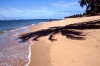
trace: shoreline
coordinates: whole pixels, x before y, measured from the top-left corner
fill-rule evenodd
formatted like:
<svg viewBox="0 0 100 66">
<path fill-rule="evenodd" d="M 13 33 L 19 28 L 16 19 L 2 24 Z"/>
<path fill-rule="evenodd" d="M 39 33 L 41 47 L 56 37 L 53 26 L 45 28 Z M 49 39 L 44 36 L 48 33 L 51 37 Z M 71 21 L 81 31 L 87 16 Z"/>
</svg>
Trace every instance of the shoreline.
<svg viewBox="0 0 100 66">
<path fill-rule="evenodd" d="M 65 56 L 66 54 L 63 55 L 60 55 L 63 54 L 63 52 L 66 52 L 65 49 L 62 49 L 67 47 L 70 46 L 70 45 L 68 45 L 68 44 L 71 44 L 70 50 L 69 50 L 68 53 L 69 51 L 74 51 L 73 48 L 71 48 L 73 45 L 72 43 L 75 42 L 76 45 L 73 46 L 80 48 L 80 49 L 75 48 L 75 53 L 80 50 L 80 51 L 83 51 L 83 48 L 82 47 L 80 48 L 80 46 L 83 46 L 84 48 L 88 48 L 86 47 L 87 45 L 92 46 L 93 45 L 94 46 L 94 43 L 93 43 L 91 45 L 87 43 L 88 42 L 90 43 L 91 42 L 91 40 L 94 42 L 95 42 L 95 40 L 89 39 L 85 41 L 69 40 L 69 39 L 65 39 L 65 37 L 63 37 L 61 35 L 57 34 L 57 36 L 54 37 L 58 39 L 58 41 L 52 42 L 48 40 L 48 36 L 45 37 L 41 37 L 41 38 L 40 37 L 38 41 L 33 41 L 34 42 L 34 45 L 31 46 L 31 56 L 30 57 L 31 60 L 30 60 L 30 64 L 28 66 L 32 66 L 33 64 L 34 66 L 39 66 L 40 64 L 41 66 L 58 66 L 63 63 L 62 62 L 59 62 L 59 61 L 63 61 L 64 62 L 64 65 L 61 66 L 65 66 L 65 65 L 68 65 L 69 63 L 66 63 L 66 61 L 64 60 L 64 58 L 67 58 L 68 59 L 68 58 Z M 73 23 L 81 23 L 81 22 L 87 22 L 88 21 L 98 20 L 99 19 L 100 20 L 100 18 L 99 18 L 100 16 L 93 16 L 93 17 L 83 17 L 83 18 L 71 18 L 71 19 L 64 19 L 64 20 L 60 20 L 60 21 L 52 21 L 52 22 L 43 23 L 43 24 L 37 24 L 33 26 L 29 26 L 29 31 L 27 33 L 34 32 L 42 29 L 46 29 L 50 27 L 54 27 L 54 26 L 64 26 L 69 24 L 73 24 Z M 88 56 L 88 55 L 86 55 L 82 57 L 80 55 L 79 58 L 77 57 L 78 60 L 81 57 L 80 61 L 77 62 L 80 63 L 79 65 L 77 64 L 75 66 L 80 66 L 81 63 L 83 62 L 83 60 L 81 60 L 81 59 L 84 59 L 84 57 Z M 94 49 L 96 49 L 96 48 L 89 47 L 89 49 L 87 51 L 90 51 L 91 53 L 90 54 L 93 54 L 94 52 L 93 53 L 89 50 L 92 49 L 94 51 Z M 91 30 L 91 31 L 94 31 L 97 32 L 98 35 L 98 31 L 97 30 Z M 63 43 L 63 41 L 67 41 L 68 44 L 65 43 Z M 69 66 L 73 66 L 73 64 L 71 62 Z M 91 64 L 89 64 L 85 66 L 91 66 Z M 71 56 L 73 56 L 73 55 L 70 55 L 70 57 L 69 60 L 71 60 L 70 58 L 71 58 Z M 98 42 L 95 43 L 99 46 Z M 59 54 L 59 52 L 57 50 L 59 50 L 61 53 Z M 72 62 L 75 62 L 75 60 L 72 60 Z M 59 56 L 64 56 L 61 58 Z M 83 66 L 84 66 L 84 64 L 87 62 L 84 62 Z M 57 46 L 59 47 L 59 49 L 56 47 Z M 89 33 L 89 31 L 85 31 Z M 83 43 L 82 45 L 81 45 L 81 42 Z M 31 41 L 32 39 L 28 40 Z M 60 44 L 63 43 L 64 45 Z M 99 48 L 98 51 L 95 51 L 98 52 L 99 51 Z M 86 53 L 84 52 L 83 55 Z M 59 58 L 57 61 L 57 58 Z M 92 64 L 92 66 L 95 64 Z M 59 54 L 58 56 L 56 55 Z M 99 56 L 97 55 L 98 58 Z M 86 61 L 88 60 L 87 58 Z M 53 63 L 55 62 L 56 64 Z M 84 43 L 86 43 L 85 45 Z M 58 57 L 56 58 L 56 56 Z M 71 53 L 72 54 L 73 52 Z M 57 53 L 57 54 L 54 53 Z M 99 36 L 98 36 L 100 38 Z M 56 50 L 56 49 L 58 49 Z M 63 59 L 61 60 L 61 59 Z M 60 60 L 58 61 L 58 60 Z M 95 36 L 95 35 L 94 35 Z M 87 36 L 88 37 L 88 36 Z M 96 38 L 97 39 L 97 38 Z M 57 45 L 58 44 L 58 45 Z M 84 44 L 84 45 L 83 44 Z M 54 50 L 55 49 L 55 50 Z M 42 53 L 41 53 L 42 52 Z M 76 54 L 77 55 L 77 54 Z M 80 54 L 81 55 L 81 54 Z M 92 55 L 93 56 L 93 55 Z M 85 60 L 84 61 L 85 61 Z M 97 63 L 98 64 L 98 63 Z M 72 65 L 71 65 L 72 64 Z"/>
<path fill-rule="evenodd" d="M 96 52 L 95 50 L 99 51 L 99 49 L 97 49 L 99 46 L 98 42 L 100 43 L 99 40 L 100 37 L 98 36 L 100 32 L 97 31 L 97 30 L 92 30 L 92 32 L 91 31 L 86 31 L 86 32 L 91 33 L 92 36 L 92 33 L 93 33 L 93 36 L 98 40 L 98 42 L 95 41 L 94 39 L 92 39 L 93 37 L 91 39 L 89 38 L 89 40 L 86 40 L 86 41 L 77 41 L 77 40 L 70 40 L 70 39 L 67 39 L 64 36 L 62 36 L 60 34 L 58 34 L 53 37 L 57 39 L 57 41 L 52 42 L 50 40 L 48 40 L 49 35 L 40 38 L 40 37 L 38 41 L 32 41 L 32 38 L 28 41 L 31 43 L 29 46 L 28 50 L 29 50 L 29 53 L 27 57 L 28 57 L 28 61 L 29 61 L 27 64 L 24 65 L 24 66 L 32 66 L 33 64 L 34 66 L 61 66 L 62 63 L 62 66 L 66 66 L 66 65 L 73 66 L 72 62 L 75 62 L 75 60 L 71 60 L 72 58 L 71 57 L 73 57 L 73 55 L 72 54 L 74 54 L 75 51 L 75 55 L 78 55 L 76 53 L 79 53 L 79 50 L 81 51 L 85 51 L 83 55 L 85 55 L 85 56 L 83 56 L 82 58 L 80 57 L 81 59 L 78 58 L 78 57 L 75 58 L 79 59 L 77 64 L 75 65 L 78 66 L 78 65 L 77 65 L 78 63 L 81 63 L 81 61 L 83 62 L 83 58 L 85 58 L 85 56 L 87 56 L 87 55 L 85 55 L 85 53 L 87 51 L 83 50 L 85 48 L 88 49 L 88 52 L 90 52 L 90 54 L 92 54 Z M 26 33 L 35 32 L 39 30 L 42 30 L 42 29 L 48 29 L 49 27 L 55 27 L 55 26 L 65 26 L 70 24 L 74 24 L 74 23 L 81 23 L 81 22 L 93 21 L 93 20 L 98 20 L 99 19 L 100 20 L 100 16 L 93 16 L 93 17 L 83 17 L 83 18 L 68 18 L 68 19 L 63 19 L 64 20 L 52 21 L 52 22 L 41 22 L 37 24 L 32 24 L 26 27 L 18 28 L 14 30 L 11 30 L 6 32 L 7 34 L 8 32 L 14 32 L 19 30 L 19 33 L 17 34 L 19 36 L 19 35 L 22 35 Z M 72 53 L 69 53 L 69 55 L 68 56 L 71 58 L 68 58 L 66 57 L 67 55 L 65 52 L 71 52 L 72 51 Z M 20 32 L 20 30 L 23 30 L 28 28 L 28 30 L 25 32 L 22 31 L 22 33 Z M 91 45 L 87 43 L 91 43 L 91 40 L 94 42 Z M 95 46 L 94 43 L 96 43 L 96 48 L 92 47 L 92 46 Z M 95 31 L 97 35 L 97 36 L 95 37 L 95 34 L 93 32 Z M 90 50 L 90 48 L 91 50 L 95 51 L 95 52 L 92 53 Z M 69 59 L 66 61 L 64 58 Z M 97 57 L 99 57 L 98 55 L 100 55 L 100 54 L 96 55 Z M 80 45 L 81 43 L 82 42 L 82 44 L 84 44 L 84 45 Z M 86 65 L 86 66 L 91 66 L 91 64 L 90 65 Z M 88 47 L 85 46 L 91 46 L 89 47 L 89 50 Z M 88 61 L 88 59 L 85 60 L 84 61 Z M 69 62 L 69 60 L 71 60 L 71 62 Z M 63 63 L 59 61 L 63 61 Z M 66 41 L 67 43 L 64 43 Z M 75 45 L 72 44 L 75 43 Z M 77 49 L 77 48 L 80 48 L 80 49 Z M 66 62 L 68 61 L 69 63 Z M 68 50 L 67 48 L 69 48 Z M 79 55 L 80 56 L 81 54 Z M 71 44 L 69 45 L 69 44 Z M 73 47 L 73 46 L 75 46 Z M 75 48 L 73 49 L 73 48 Z M 74 50 L 76 50 L 74 51 Z M 61 55 L 61 54 L 63 54 Z M 92 55 L 94 57 L 94 56 Z M 94 59 L 95 59 L 96 57 Z M 57 60 L 57 59 L 59 59 Z M 98 60 L 98 61 L 100 61 Z M 95 63 L 97 63 L 95 62 Z M 2 34 L 1 35 L 2 35 Z M 63 44 L 62 44 L 63 43 Z M 85 44 L 86 43 L 86 44 Z M 67 50 L 66 49 L 67 49 Z M 82 60 L 81 60 L 82 59 Z M 79 60 L 80 60 L 80 61 Z M 64 63 L 64 64 L 63 64 Z M 72 65 L 71 65 L 72 64 Z M 94 64 L 93 64 L 94 65 Z M 80 65 L 79 66 L 80 66 Z"/>
<path fill-rule="evenodd" d="M 31 26 L 33 26 L 38 24 L 47 23 L 45 22 L 41 22 L 36 24 L 31 24 L 31 25 L 18 28 L 17 28 L 10 30 L 6 31 L 5 29 L 5 31 L 1 31 L 0 34 L 1 35 L 5 33 L 15 31 L 23 29 L 28 28 Z"/>
<path fill-rule="evenodd" d="M 32 24 L 28 26 L 24 27 L 18 28 L 11 30 L 4 32 L 6 33 L 0 34 L 2 38 L 3 36 L 6 37 L 6 34 L 17 32 L 15 35 L 17 36 L 14 38 L 17 38 L 20 34 L 25 33 L 29 30 L 29 27 L 40 24 L 47 23 L 45 22 L 41 22 L 37 24 Z M 28 41 L 32 44 L 28 46 L 30 47 L 28 48 L 29 52 L 28 50 L 29 53 L 27 59 L 28 57 L 28 63 L 23 66 L 28 66 L 29 65 L 31 60 L 30 61 L 31 57 L 31 47 L 34 43 L 30 41 Z M 7 36 L 8 36 L 8 35 L 7 34 Z M 19 38 L 19 40 L 20 40 L 20 39 Z"/>
<path fill-rule="evenodd" d="M 20 25 L 18 24 L 18 26 L 16 26 L 16 24 L 11 24 L 16 27 L 13 27 L 12 28 L 10 27 L 10 28 L 2 28 L 3 26 L 2 25 L 0 25 L 1 28 L 3 29 L 0 29 L 0 34 L 3 34 L 4 33 L 12 30 L 20 29 L 25 27 L 27 27 L 41 23 L 49 22 L 49 19 L 33 19 L 33 21 L 30 22 L 30 19 L 29 19 L 29 24 L 25 23 L 25 26 L 24 23 L 22 22 L 23 23 L 23 25 Z M 54 19 L 53 21 L 57 21 L 62 19 Z M 15 21 L 16 22 L 16 21 L 19 21 L 20 22 L 20 20 L 11 20 L 11 21 Z M 3 20 L 4 22 L 3 23 L 6 21 L 7 21 L 7 20 Z M 26 21 L 28 21 L 27 19 Z M 6 26 L 5 24 L 4 26 Z M 9 21 L 9 20 L 8 20 Z M 23 20 L 22 21 L 23 21 Z M 25 20 L 24 20 L 25 21 Z"/>
<path fill-rule="evenodd" d="M 29 60 L 27 64 L 23 65 L 25 66 L 28 66 L 30 64 L 31 60 L 30 61 L 31 57 L 31 46 L 35 43 L 31 43 L 33 44 L 29 45 L 29 51 L 28 60 Z"/>
<path fill-rule="evenodd" d="M 31 51 L 30 52 L 31 46 L 31 44 L 35 44 L 30 41 L 28 42 L 23 43 L 19 41 L 22 41 L 20 40 L 22 39 L 18 38 L 19 34 L 23 33 L 28 31 L 30 29 L 27 27 L 21 27 L 23 28 L 18 28 L 14 30 L 9 31 L 5 32 L 7 33 L 1 34 L 0 38 L 0 42 L 1 48 L 0 46 L 1 51 L 0 54 L 1 52 L 0 57 L 2 64 L 0 64 L 0 65 L 4 64 L 2 65 L 6 64 L 14 66 L 12 65 L 16 64 L 14 63 L 15 61 L 17 65 L 17 62 L 19 66 L 20 65 L 28 66 L 28 65 L 30 61 Z M 13 58 L 13 54 L 15 58 L 17 57 L 19 59 L 15 59 Z M 19 63 L 18 62 L 22 60 L 24 59 L 24 60 L 25 61 L 23 61 Z M 12 61 L 13 62 L 8 61 L 8 59 Z M 17 53 L 12 53 L 15 51 Z M 22 57 L 20 56 L 25 55 Z M 6 50 L 6 54 L 5 52 Z M 24 58 L 26 58 L 25 60 Z M 10 55 L 7 55 L 8 54 Z"/>
</svg>

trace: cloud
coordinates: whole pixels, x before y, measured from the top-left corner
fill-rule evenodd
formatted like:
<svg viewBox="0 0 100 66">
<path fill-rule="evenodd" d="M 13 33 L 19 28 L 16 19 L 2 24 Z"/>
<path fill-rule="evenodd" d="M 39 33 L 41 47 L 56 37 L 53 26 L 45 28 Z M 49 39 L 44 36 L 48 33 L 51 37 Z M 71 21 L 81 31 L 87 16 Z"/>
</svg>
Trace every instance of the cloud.
<svg viewBox="0 0 100 66">
<path fill-rule="evenodd" d="M 14 8 L 8 8 L 10 9 L 7 11 L 11 12 L 9 11 L 14 12 L 23 12 L 23 10 Z"/>
<path fill-rule="evenodd" d="M 53 6 L 60 7 L 68 7 L 75 6 L 79 3 L 75 2 L 69 3 L 62 1 L 56 3 L 52 3 Z"/>
<path fill-rule="evenodd" d="M 73 5 L 76 5 L 76 2 L 70 3 L 66 4 L 68 3 L 62 2 L 57 2 L 59 3 L 54 3 L 51 5 L 56 6 L 56 10 L 54 6 L 52 10 L 51 11 L 49 7 L 40 7 L 31 9 L 27 8 L 23 9 L 19 8 L 4 8 L 6 9 L 0 8 L 0 16 L 1 14 L 0 19 L 33 19 L 31 18 L 35 19 L 39 19 L 52 18 L 62 18 L 66 16 L 72 15 L 78 12 L 70 12 L 72 11 L 78 10 L 77 9 L 76 7 L 75 10 L 74 9 L 73 7 L 75 6 Z M 70 7 L 66 9 L 67 8 L 59 8 L 62 7 Z M 72 6 L 73 6 L 72 8 L 71 6 Z M 59 6 L 61 7 L 58 7 Z"/>
<path fill-rule="evenodd" d="M 52 16 L 55 12 L 56 11 L 48 10 L 48 8 L 44 7 L 40 7 L 42 8 L 32 9 L 24 9 L 10 8 L 4 9 L 0 9 L 0 15 L 2 15 L 2 16 L 11 18 L 12 16 L 12 18 L 16 17 L 25 18 L 39 18 L 48 17 L 48 18 Z"/>
</svg>

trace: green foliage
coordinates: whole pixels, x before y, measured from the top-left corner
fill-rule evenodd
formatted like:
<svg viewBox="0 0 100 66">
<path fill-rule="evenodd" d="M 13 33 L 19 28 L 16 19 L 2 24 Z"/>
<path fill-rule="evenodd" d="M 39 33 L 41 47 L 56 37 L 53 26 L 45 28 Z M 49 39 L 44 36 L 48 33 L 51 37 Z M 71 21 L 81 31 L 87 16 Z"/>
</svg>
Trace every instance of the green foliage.
<svg viewBox="0 0 100 66">
<path fill-rule="evenodd" d="M 91 15 L 95 15 L 99 13 L 100 13 L 100 0 L 80 0 L 79 2 L 81 7 L 87 6 L 86 7 L 86 12 L 84 12 L 88 15 L 93 16 Z"/>
</svg>

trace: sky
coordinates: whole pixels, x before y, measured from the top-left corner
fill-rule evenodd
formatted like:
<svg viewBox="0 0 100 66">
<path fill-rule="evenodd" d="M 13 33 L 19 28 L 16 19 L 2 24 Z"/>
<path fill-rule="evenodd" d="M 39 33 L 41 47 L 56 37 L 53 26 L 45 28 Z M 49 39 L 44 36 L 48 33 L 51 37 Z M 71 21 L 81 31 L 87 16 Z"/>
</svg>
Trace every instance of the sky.
<svg viewBox="0 0 100 66">
<path fill-rule="evenodd" d="M 71 15 L 83 13 L 85 10 L 85 8 L 80 7 L 79 3 L 77 2 L 80 0 L 0 0 L 0 20 L 5 19 L 52 19 L 50 18 L 54 19 L 52 18 L 57 19 L 61 19 L 65 17 L 65 16 L 69 16 Z"/>
</svg>

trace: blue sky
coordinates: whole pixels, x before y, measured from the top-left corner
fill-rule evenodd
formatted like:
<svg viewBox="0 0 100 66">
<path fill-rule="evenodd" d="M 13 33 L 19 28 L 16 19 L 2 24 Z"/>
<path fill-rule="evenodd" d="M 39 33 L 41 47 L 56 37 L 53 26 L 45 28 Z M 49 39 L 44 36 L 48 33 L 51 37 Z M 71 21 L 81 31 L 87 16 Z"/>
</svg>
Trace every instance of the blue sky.
<svg viewBox="0 0 100 66">
<path fill-rule="evenodd" d="M 78 3 L 79 0 L 0 0 L 0 19 L 43 19 L 47 18 L 45 19 L 56 18 L 63 18 L 63 17 L 75 14 L 79 14 L 84 12 L 85 10 L 85 8 L 81 8 Z"/>
</svg>

